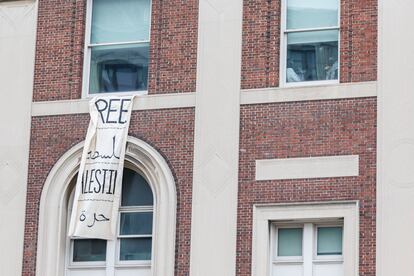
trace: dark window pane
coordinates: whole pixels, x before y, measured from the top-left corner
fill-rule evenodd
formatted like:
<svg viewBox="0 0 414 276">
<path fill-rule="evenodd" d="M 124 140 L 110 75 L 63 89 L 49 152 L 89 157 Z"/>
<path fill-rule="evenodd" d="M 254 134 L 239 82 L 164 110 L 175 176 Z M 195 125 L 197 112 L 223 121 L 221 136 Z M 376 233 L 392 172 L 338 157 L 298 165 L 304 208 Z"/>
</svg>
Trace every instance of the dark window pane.
<svg viewBox="0 0 414 276">
<path fill-rule="evenodd" d="M 331 30 L 327 31 L 288 33 L 287 57 L 286 82 L 314 81 L 329 80 L 334 80 L 338 79 L 338 30 Z"/>
<path fill-rule="evenodd" d="M 145 179 L 141 175 L 134 171 L 126 168 L 125 167 L 123 175 L 122 194 L 121 206 L 153 206 L 153 196 L 152 191 L 149 185 Z"/>
<path fill-rule="evenodd" d="M 140 213 L 121 213 L 121 217 L 120 232 L 121 235 L 141 235 L 152 234 L 152 229 L 153 213 L 151 212 Z"/>
<path fill-rule="evenodd" d="M 78 240 L 73 240 L 74 244 L 73 251 L 73 262 L 83 262 L 106 261 L 106 240 L 92 239 L 76 239 Z"/>
<path fill-rule="evenodd" d="M 123 238 L 121 239 L 120 240 L 120 260 L 151 260 L 151 256 L 152 240 L 151 238 Z"/>
<path fill-rule="evenodd" d="M 94 94 L 96 93 L 115 92 L 138 91 L 146 90 L 148 81 L 148 67 L 149 43 L 142 43 L 140 44 L 119 45 L 109 46 L 102 46 L 92 47 L 91 53 L 90 76 L 90 93 Z"/>
</svg>

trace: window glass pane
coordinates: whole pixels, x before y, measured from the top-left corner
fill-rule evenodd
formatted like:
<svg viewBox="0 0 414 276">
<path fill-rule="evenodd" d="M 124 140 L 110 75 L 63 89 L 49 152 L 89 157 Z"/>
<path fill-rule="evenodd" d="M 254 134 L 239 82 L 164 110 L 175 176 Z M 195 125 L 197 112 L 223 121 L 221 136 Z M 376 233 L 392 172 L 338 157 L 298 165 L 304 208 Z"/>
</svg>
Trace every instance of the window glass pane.
<svg viewBox="0 0 414 276">
<path fill-rule="evenodd" d="M 83 262 L 106 261 L 106 240 L 92 239 L 78 239 L 73 241 L 74 245 L 73 248 L 73 262 Z"/>
<path fill-rule="evenodd" d="M 150 187 L 145 178 L 136 172 L 132 170 L 125 168 L 123 174 L 122 195 L 121 206 L 153 206 L 153 196 L 152 191 Z"/>
<path fill-rule="evenodd" d="M 150 0 L 93 0 L 92 17 L 91 40 L 91 44 L 135 41 L 149 40 L 150 12 Z"/>
<path fill-rule="evenodd" d="M 338 26 L 338 14 L 339 0 L 287 0 L 287 29 L 319 28 L 320 27 L 333 27 Z"/>
<path fill-rule="evenodd" d="M 120 260 L 151 260 L 151 255 L 152 239 L 150 238 L 123 238 L 121 239 L 120 240 Z"/>
<path fill-rule="evenodd" d="M 338 79 L 338 30 L 330 30 L 328 31 L 302 32 L 288 34 L 286 80 L 288 82 L 312 81 L 323 80 L 334 80 Z"/>
<path fill-rule="evenodd" d="M 148 81 L 148 66 L 149 44 L 144 43 L 142 44 L 106 46 L 102 46 L 92 47 L 91 51 L 90 78 L 90 93 L 121 92 L 146 90 Z"/>
<path fill-rule="evenodd" d="M 120 232 L 121 235 L 141 235 L 152 234 L 152 230 L 153 212 L 127 213 L 121 213 L 121 217 Z"/>
<path fill-rule="evenodd" d="M 278 256 L 302 256 L 302 235 L 303 229 L 301 228 L 279 228 L 278 231 Z"/>
<path fill-rule="evenodd" d="M 319 227 L 317 235 L 317 255 L 342 255 L 342 227 Z"/>
</svg>

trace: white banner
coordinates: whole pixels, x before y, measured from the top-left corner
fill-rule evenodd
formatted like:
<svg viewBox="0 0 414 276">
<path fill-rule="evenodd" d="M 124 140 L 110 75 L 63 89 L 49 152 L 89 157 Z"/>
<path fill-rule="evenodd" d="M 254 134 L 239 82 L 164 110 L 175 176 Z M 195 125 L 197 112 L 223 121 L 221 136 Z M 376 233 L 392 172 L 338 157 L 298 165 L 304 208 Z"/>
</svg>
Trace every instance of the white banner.
<svg viewBox="0 0 414 276">
<path fill-rule="evenodd" d="M 90 121 L 87 133 L 77 180 L 73 206 L 68 235 L 72 237 L 93 238 L 111 240 L 116 238 L 116 228 L 119 204 L 121 193 L 125 151 L 128 131 L 133 102 L 133 96 L 124 97 L 112 96 L 107 97 L 97 97 L 92 99 L 89 104 L 90 108 Z"/>
</svg>

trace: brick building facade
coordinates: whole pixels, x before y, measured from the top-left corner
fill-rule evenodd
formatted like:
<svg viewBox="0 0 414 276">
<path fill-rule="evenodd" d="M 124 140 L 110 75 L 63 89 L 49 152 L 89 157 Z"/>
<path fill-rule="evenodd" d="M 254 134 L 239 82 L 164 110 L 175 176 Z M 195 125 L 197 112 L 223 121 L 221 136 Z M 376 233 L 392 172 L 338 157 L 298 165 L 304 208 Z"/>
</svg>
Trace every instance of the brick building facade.
<svg viewBox="0 0 414 276">
<path fill-rule="evenodd" d="M 345 250 L 357 252 L 357 258 L 351 261 L 346 257 L 340 261 L 339 272 L 306 272 L 302 275 L 352 275 L 371 276 L 376 275 L 376 230 L 377 116 L 376 84 L 377 76 L 377 1 L 342 0 L 338 3 L 339 19 L 339 79 L 334 83 L 313 86 L 308 84 L 291 86 L 279 85 L 281 77 L 281 39 L 282 11 L 289 0 L 232 0 L 228 7 L 212 1 L 210 7 L 195 0 L 151 0 L 151 11 L 147 94 L 137 97 L 132 116 L 129 135 L 147 143 L 164 158 L 172 173 L 176 189 L 176 215 L 174 263 L 174 276 L 199 275 L 231 276 L 222 266 L 240 276 L 257 275 L 254 271 L 255 206 L 285 206 L 297 205 L 311 208 L 315 204 L 349 204 L 357 209 L 355 233 L 348 229 L 347 220 L 340 216 L 338 225 L 356 239 L 353 246 L 344 245 L 341 255 L 348 256 Z M 85 139 L 89 118 L 84 88 L 85 34 L 88 22 L 88 0 L 38 0 L 38 9 L 33 93 L 22 272 L 23 276 L 45 276 L 62 271 L 70 275 L 77 275 L 64 262 L 56 265 L 55 273 L 40 267 L 50 258 L 40 252 L 51 245 L 39 245 L 39 227 L 44 185 L 64 155 Z M 232 214 L 237 223 L 221 226 L 231 229 L 235 244 L 231 254 L 207 274 L 197 274 L 197 267 L 206 265 L 192 243 L 202 247 L 196 237 L 199 227 L 217 227 L 206 223 L 194 226 L 194 206 L 205 201 L 194 201 L 195 170 L 202 171 L 195 160 L 202 151 L 196 147 L 210 147 L 218 158 L 206 158 L 199 162 L 208 166 L 211 159 L 214 167 L 226 167 L 226 158 L 220 155 L 220 151 L 226 152 L 226 143 L 212 146 L 197 136 L 197 125 L 201 130 L 204 126 L 197 109 L 204 108 L 199 95 L 208 91 L 199 80 L 204 68 L 216 65 L 208 63 L 208 54 L 202 53 L 204 40 L 221 39 L 217 52 L 224 45 L 230 47 L 238 43 L 241 51 L 233 57 L 222 56 L 239 75 L 238 90 L 240 103 L 236 102 L 239 127 L 233 143 L 238 145 L 236 171 L 238 176 L 235 183 L 238 193 L 234 195 L 236 207 Z M 309 175 L 300 163 L 293 163 L 299 171 L 296 176 L 260 178 L 258 160 L 279 161 L 296 161 L 301 157 L 311 164 L 319 157 L 327 158 L 336 166 L 335 159 L 346 156 L 357 156 L 357 172 L 325 176 L 323 164 L 319 175 Z M 227 188 L 227 170 L 210 179 L 224 184 L 210 183 L 212 201 L 219 200 Z M 242 10 L 233 20 L 239 24 L 234 26 L 225 18 L 229 8 L 240 3 Z M 278 263 L 272 259 L 268 272 L 274 275 L 298 275 L 278 271 Z M 226 36 L 232 38 L 230 25 L 240 29 L 240 38 L 226 44 Z M 211 82 L 230 82 L 235 80 L 212 76 Z M 224 93 L 234 93 L 232 84 L 223 84 Z M 204 20 L 200 14 L 207 11 L 212 13 L 212 21 Z M 295 224 L 310 223 L 314 220 L 298 219 Z M 65 255 L 66 250 L 59 248 L 55 252 Z M 277 224 L 279 220 L 269 220 L 269 224 Z M 212 237 L 206 237 L 206 243 L 211 243 Z M 221 244 L 216 244 L 217 251 L 221 251 Z M 204 258 L 213 252 L 206 250 Z M 239 59 L 240 65 L 231 62 Z M 212 33 L 220 33 L 217 39 Z M 223 22 L 217 25 L 214 20 Z"/>
</svg>

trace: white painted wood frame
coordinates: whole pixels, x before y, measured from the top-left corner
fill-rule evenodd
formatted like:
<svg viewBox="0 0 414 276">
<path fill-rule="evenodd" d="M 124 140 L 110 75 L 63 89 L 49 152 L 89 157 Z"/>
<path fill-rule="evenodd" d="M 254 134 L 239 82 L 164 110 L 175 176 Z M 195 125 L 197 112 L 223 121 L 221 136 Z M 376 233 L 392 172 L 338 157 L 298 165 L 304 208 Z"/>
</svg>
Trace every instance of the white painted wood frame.
<svg viewBox="0 0 414 276">
<path fill-rule="evenodd" d="M 252 276 L 271 276 L 270 263 L 270 224 L 279 221 L 305 221 L 316 220 L 325 221 L 331 219 L 342 218 L 344 222 L 343 231 L 343 249 L 344 275 L 349 276 L 358 276 L 359 267 L 359 206 L 357 201 L 349 201 L 345 202 L 310 203 L 288 204 L 278 204 L 254 205 L 253 210 L 252 249 L 252 264 L 251 266 Z"/>
</svg>

